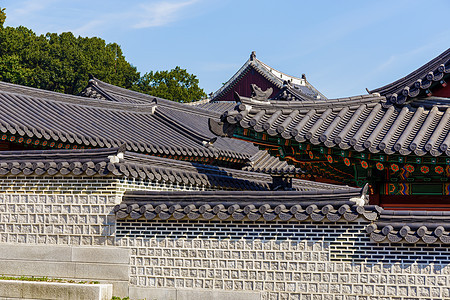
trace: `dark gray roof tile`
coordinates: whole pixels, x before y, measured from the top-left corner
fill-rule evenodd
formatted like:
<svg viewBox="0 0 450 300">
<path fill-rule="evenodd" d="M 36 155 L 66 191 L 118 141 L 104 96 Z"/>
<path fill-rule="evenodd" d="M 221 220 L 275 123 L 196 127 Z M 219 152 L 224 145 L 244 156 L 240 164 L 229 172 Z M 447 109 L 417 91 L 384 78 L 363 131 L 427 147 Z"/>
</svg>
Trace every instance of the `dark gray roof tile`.
<svg viewBox="0 0 450 300">
<path fill-rule="evenodd" d="M 360 217 L 369 216 L 373 218 L 372 214 L 377 213 L 377 207 L 371 206 L 358 207 L 350 198 L 360 196 L 361 190 L 353 188 L 337 190 L 291 191 L 283 192 L 261 191 L 191 191 L 175 192 L 137 191 L 126 193 L 121 204 L 115 206 L 114 211 L 118 219 L 133 219 L 142 218 L 147 220 L 172 218 L 177 219 L 208 219 L 217 218 L 223 220 L 242 220 L 246 218 L 253 221 L 262 220 L 270 222 L 276 220 L 287 221 L 292 220 L 303 221 L 308 219 L 317 222 L 336 222 L 340 220 L 350 222 Z"/>
<path fill-rule="evenodd" d="M 406 211 L 382 210 L 376 220 L 366 228 L 367 232 L 374 241 L 378 243 L 401 243 L 412 244 L 421 243 L 430 244 L 439 243 L 450 244 L 450 221 L 449 223 L 450 212 L 446 211 Z"/>
<path fill-rule="evenodd" d="M 1 124 L 0 129 L 4 133 L 26 138 L 39 139 L 48 145 L 54 142 L 63 146 L 75 147 L 114 147 L 126 143 L 130 151 L 166 156 L 186 156 L 199 158 L 209 158 L 220 161 L 237 159 L 237 163 L 243 165 L 249 157 L 258 151 L 252 144 L 241 141 L 233 141 L 219 138 L 210 149 L 203 145 L 215 136 L 207 129 L 208 117 L 217 116 L 217 113 L 161 99 L 126 90 L 103 83 L 102 93 L 111 93 L 108 100 L 102 99 L 90 99 L 83 97 L 67 95 L 0 82 L 0 92 Z M 181 153 L 178 145 L 191 149 L 189 152 Z M 110 101 L 119 95 L 121 101 Z M 124 101 L 128 96 L 134 100 Z"/>
<path fill-rule="evenodd" d="M 344 150 L 352 148 L 357 151 L 366 151 L 374 153 L 383 152 L 387 154 L 398 153 L 402 155 L 414 154 L 420 156 L 428 154 L 435 156 L 450 154 L 449 146 L 450 140 L 450 111 L 447 106 L 444 111 L 441 107 L 433 106 L 428 108 L 405 105 L 399 106 L 387 105 L 383 96 L 372 95 L 361 97 L 352 97 L 344 100 L 338 99 L 330 99 L 325 102 L 334 104 L 332 108 L 322 104 L 305 101 L 301 105 L 296 102 L 294 106 L 286 107 L 285 103 L 270 100 L 263 103 L 254 101 L 250 98 L 240 97 L 241 104 L 232 111 L 226 112 L 221 119 L 230 126 L 235 125 L 287 139 L 294 139 L 298 142 L 308 142 L 312 144 L 322 144 L 328 147 L 338 147 Z M 358 99 L 360 105 L 352 106 L 353 102 Z M 305 111 L 298 108 L 309 108 Z M 221 134 L 220 130 L 215 134 Z"/>
</svg>

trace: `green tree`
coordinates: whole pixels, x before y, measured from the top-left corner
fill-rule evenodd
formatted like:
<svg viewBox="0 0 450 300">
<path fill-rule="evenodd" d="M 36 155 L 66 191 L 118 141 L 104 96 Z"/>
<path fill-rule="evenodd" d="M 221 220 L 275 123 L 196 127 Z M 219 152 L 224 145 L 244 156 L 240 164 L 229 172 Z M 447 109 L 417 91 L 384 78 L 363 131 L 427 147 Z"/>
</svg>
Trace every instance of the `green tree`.
<svg viewBox="0 0 450 300">
<path fill-rule="evenodd" d="M 0 29 L 3 28 L 3 25 L 6 19 L 6 17 L 5 8 L 1 8 L 0 6 Z"/>
<path fill-rule="evenodd" d="M 135 67 L 126 61 L 120 46 L 115 43 L 108 44 L 102 39 L 96 37 L 90 38 L 76 37 L 69 32 L 59 34 L 51 33 L 44 35 L 37 35 L 31 30 L 22 26 L 16 28 L 8 27 L 0 29 L 0 80 L 69 94 L 77 94 L 87 85 L 90 74 L 106 82 L 126 88 L 131 88 L 140 76 Z"/>
<path fill-rule="evenodd" d="M 206 93 L 198 86 L 199 82 L 195 75 L 190 74 L 184 69 L 177 67 L 169 71 L 150 72 L 141 77 L 136 68 L 126 61 L 119 44 L 113 43 L 106 43 L 103 39 L 96 37 L 76 37 L 70 32 L 58 33 L 48 33 L 44 35 L 37 35 L 31 30 L 23 26 L 15 27 L 2 27 L 6 18 L 5 9 L 0 8 L 0 81 L 8 82 L 70 94 L 77 94 L 87 86 L 90 74 L 101 80 L 111 84 L 171 100 L 188 102 L 201 99 Z"/>
<path fill-rule="evenodd" d="M 183 69 L 178 66 L 169 71 L 158 71 L 154 72 L 152 71 L 143 75 L 133 87 L 134 90 L 140 92 L 167 99 L 182 102 L 190 102 L 198 100 L 207 95 L 198 85 L 199 81 L 195 75 L 188 73 L 186 69 Z"/>
</svg>

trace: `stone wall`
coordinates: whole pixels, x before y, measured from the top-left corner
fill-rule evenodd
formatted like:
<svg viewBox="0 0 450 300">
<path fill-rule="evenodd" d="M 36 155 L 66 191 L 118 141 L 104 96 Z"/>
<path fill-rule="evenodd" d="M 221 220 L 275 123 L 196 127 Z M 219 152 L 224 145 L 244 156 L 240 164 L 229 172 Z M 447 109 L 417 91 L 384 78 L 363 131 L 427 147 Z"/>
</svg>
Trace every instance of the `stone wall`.
<svg viewBox="0 0 450 300">
<path fill-rule="evenodd" d="M 85 281 L 89 282 L 94 281 L 112 283 L 114 287 L 114 295 L 120 295 L 123 297 L 128 294 L 130 250 L 126 248 L 104 246 L 100 247 L 57 245 L 43 245 L 0 243 L 0 275 L 11 276 L 15 276 L 61 278 L 78 281 Z"/>
<path fill-rule="evenodd" d="M 118 244 L 132 248 L 130 283 L 135 286 L 155 288 L 155 291 L 169 289 L 212 289 L 230 291 L 261 291 L 261 299 L 450 299 L 450 252 L 448 247 L 437 245 L 390 245 L 384 246 L 371 242 L 365 230 L 368 221 L 360 220 L 350 223 L 274 222 L 180 221 L 173 220 L 148 222 L 140 221 L 118 222 L 117 232 Z"/>
<path fill-rule="evenodd" d="M 198 187 L 163 184 L 156 182 L 112 178 L 88 177 L 64 177 L 9 177 L 0 179 L 0 242 L 9 243 L 70 245 L 115 245 L 115 217 L 112 210 L 115 205 L 121 202 L 123 193 L 128 190 L 180 190 L 199 189 Z"/>
<path fill-rule="evenodd" d="M 41 276 L 85 280 L 102 280 L 114 283 L 114 295 L 125 297 L 128 293 L 130 250 L 126 248 L 116 247 L 116 221 L 112 211 L 114 206 L 122 201 L 122 194 L 128 190 L 175 190 L 200 189 L 196 187 L 164 184 L 149 181 L 121 179 L 110 177 L 58 177 L 18 176 L 0 178 L 0 275 L 17 276 Z"/>
<path fill-rule="evenodd" d="M 383 245 L 372 242 L 365 231 L 368 221 L 361 219 L 351 222 L 328 223 L 271 221 L 267 222 L 204 220 L 152 220 L 116 221 L 111 209 L 121 201 L 123 193 L 128 190 L 178 190 L 201 189 L 193 186 L 176 186 L 147 181 L 92 177 L 9 177 L 0 179 L 0 253 L 0 274 L 66 277 L 83 279 L 100 270 L 99 266 L 116 269 L 120 277 L 104 279 L 115 282 L 115 295 L 123 296 L 127 293 L 140 299 L 188 299 L 193 295 L 210 298 L 267 299 L 450 299 L 450 252 L 448 246 L 418 244 L 413 246 L 400 244 Z M 105 260 L 82 262 L 77 260 L 82 251 L 96 253 Z M 62 273 L 67 265 L 66 273 L 57 274 L 49 269 L 35 267 L 56 265 Z M 114 248 L 128 251 L 119 258 L 109 252 Z M 127 273 L 124 278 L 125 260 Z"/>
</svg>

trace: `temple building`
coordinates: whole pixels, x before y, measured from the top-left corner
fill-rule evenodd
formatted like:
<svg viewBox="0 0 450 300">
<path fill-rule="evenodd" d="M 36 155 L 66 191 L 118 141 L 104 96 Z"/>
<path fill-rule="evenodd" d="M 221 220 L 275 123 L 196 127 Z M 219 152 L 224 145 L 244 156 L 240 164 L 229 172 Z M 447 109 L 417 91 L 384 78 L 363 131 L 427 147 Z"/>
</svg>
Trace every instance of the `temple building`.
<svg viewBox="0 0 450 300">
<path fill-rule="evenodd" d="M 254 300 L 289 299 L 378 299 L 450 299 L 450 181 L 450 109 L 446 81 L 449 77 L 450 51 L 446 52 L 401 80 L 361 96 L 328 100 L 303 78 L 290 77 L 267 66 L 252 55 L 240 70 L 210 100 L 183 104 L 119 88 L 93 77 L 78 97 L 0 82 L 0 273 L 7 276 L 34 276 L 98 282 L 108 285 L 110 291 L 98 299 L 111 299 L 111 295 L 135 299 L 248 299 Z M 21 298 L 20 289 L 2 288 L 0 279 L 0 298 Z"/>
<path fill-rule="evenodd" d="M 310 84 L 306 79 L 305 73 L 300 78 L 288 75 L 273 68 L 256 58 L 256 53 L 252 52 L 249 59 L 244 64 L 223 86 L 211 95 L 211 101 L 234 101 L 234 94 L 235 92 L 242 96 L 250 97 L 253 91 L 252 85 L 255 85 L 264 90 L 269 92 L 268 97 L 273 97 L 278 94 L 288 82 L 294 88 L 297 94 L 302 95 L 302 97 L 312 100 L 323 100 L 328 99 Z"/>
<path fill-rule="evenodd" d="M 238 106 L 222 115 L 220 121 L 210 120 L 211 130 L 221 136 L 228 136 L 249 141 L 272 154 L 305 171 L 301 176 L 312 180 L 363 187 L 368 182 L 371 203 L 394 209 L 409 209 L 444 210 L 450 209 L 450 154 L 449 150 L 450 140 L 450 106 L 449 91 L 446 81 L 450 75 L 450 51 L 446 51 L 438 57 L 401 79 L 378 89 L 370 91 L 368 95 L 320 101 L 315 101 L 298 97 L 296 89 L 288 85 L 284 87 L 284 99 L 278 96 L 261 98 L 256 95 L 247 97 L 236 94 Z"/>
</svg>

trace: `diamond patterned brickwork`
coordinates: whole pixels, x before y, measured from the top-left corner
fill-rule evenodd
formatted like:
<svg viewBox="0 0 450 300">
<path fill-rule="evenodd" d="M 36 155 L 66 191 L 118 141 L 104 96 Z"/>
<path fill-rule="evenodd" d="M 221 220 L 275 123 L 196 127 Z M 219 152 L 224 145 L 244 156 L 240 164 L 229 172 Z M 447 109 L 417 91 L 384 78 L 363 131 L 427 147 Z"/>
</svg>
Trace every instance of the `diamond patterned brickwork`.
<svg viewBox="0 0 450 300">
<path fill-rule="evenodd" d="M 123 193 L 128 190 L 185 190 L 193 187 L 157 183 L 143 180 L 132 180 L 112 178 L 86 177 L 64 177 L 14 177 L 0 178 L 0 242 L 5 243 L 45 244 L 66 245 L 115 245 L 116 220 L 112 210 L 115 205 L 121 202 Z"/>
<path fill-rule="evenodd" d="M 445 299 L 450 296 L 450 252 L 447 247 L 422 245 L 413 247 L 403 244 L 383 246 L 371 242 L 364 230 L 367 223 L 361 220 L 354 223 L 341 223 L 249 222 L 162 220 L 152 222 L 137 220 L 117 223 L 117 236 L 119 245 L 131 247 L 132 252 L 130 281 L 132 285 L 156 288 L 188 288 L 245 291 L 261 290 L 263 299 Z"/>
</svg>

